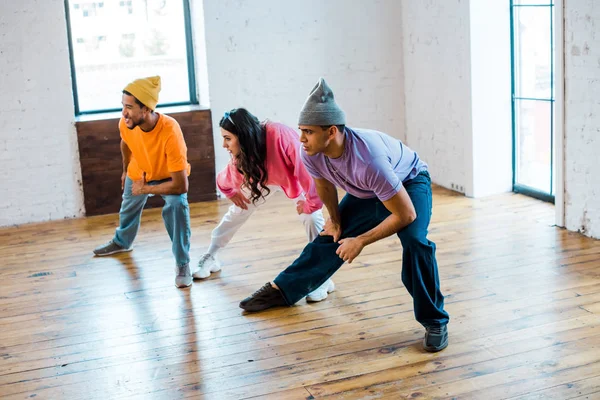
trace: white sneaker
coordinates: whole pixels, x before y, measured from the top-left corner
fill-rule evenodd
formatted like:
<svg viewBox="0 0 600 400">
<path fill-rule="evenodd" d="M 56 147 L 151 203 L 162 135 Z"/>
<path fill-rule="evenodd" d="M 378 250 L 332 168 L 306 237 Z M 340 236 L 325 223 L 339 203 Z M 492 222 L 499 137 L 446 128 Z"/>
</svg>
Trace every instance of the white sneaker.
<svg viewBox="0 0 600 400">
<path fill-rule="evenodd" d="M 201 258 L 198 263 L 198 268 L 193 274 L 193 278 L 198 279 L 203 279 L 209 277 L 212 272 L 217 272 L 221 270 L 221 266 L 220 263 L 216 257 L 206 253 Z"/>
<path fill-rule="evenodd" d="M 176 274 L 175 283 L 176 287 L 181 288 L 190 286 L 192 283 L 192 276 L 190 267 L 188 262 L 186 265 L 176 266 Z"/>
<path fill-rule="evenodd" d="M 306 300 L 309 302 L 318 302 L 323 300 L 327 298 L 329 293 L 333 292 L 335 290 L 335 286 L 334 282 L 329 278 L 326 282 L 312 292 L 307 295 Z"/>
</svg>

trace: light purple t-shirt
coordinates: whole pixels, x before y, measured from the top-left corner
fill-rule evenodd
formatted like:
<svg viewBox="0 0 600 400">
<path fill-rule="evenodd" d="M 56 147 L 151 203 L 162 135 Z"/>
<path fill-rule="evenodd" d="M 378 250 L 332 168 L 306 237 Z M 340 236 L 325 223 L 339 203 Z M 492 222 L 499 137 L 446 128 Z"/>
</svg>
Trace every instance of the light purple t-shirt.
<svg viewBox="0 0 600 400">
<path fill-rule="evenodd" d="M 427 164 L 418 157 L 417 153 L 409 148 L 400 141 L 386 134 L 372 130 L 350 128 L 345 127 L 345 148 L 341 157 L 332 160 L 321 153 L 311 156 L 307 155 L 305 151 L 301 151 L 302 160 L 308 171 L 313 177 L 325 179 L 354 196 L 363 199 L 376 197 L 383 201 L 389 200 L 400 190 L 402 183 L 412 179 L 421 172 L 427 169 Z"/>
</svg>

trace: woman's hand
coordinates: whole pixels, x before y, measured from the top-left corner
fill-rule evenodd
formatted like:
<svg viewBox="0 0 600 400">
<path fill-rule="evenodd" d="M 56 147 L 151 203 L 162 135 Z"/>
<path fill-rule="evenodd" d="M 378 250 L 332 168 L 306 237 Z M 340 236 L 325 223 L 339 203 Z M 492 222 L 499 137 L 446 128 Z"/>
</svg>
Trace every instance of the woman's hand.
<svg viewBox="0 0 600 400">
<path fill-rule="evenodd" d="M 305 200 L 299 200 L 296 204 L 296 208 L 298 215 L 304 213 Z"/>
<path fill-rule="evenodd" d="M 247 204 L 250 204 L 250 200 L 244 196 L 241 192 L 238 192 L 231 197 L 228 199 L 231 201 L 237 206 L 242 209 L 247 210 L 248 210 Z"/>
</svg>

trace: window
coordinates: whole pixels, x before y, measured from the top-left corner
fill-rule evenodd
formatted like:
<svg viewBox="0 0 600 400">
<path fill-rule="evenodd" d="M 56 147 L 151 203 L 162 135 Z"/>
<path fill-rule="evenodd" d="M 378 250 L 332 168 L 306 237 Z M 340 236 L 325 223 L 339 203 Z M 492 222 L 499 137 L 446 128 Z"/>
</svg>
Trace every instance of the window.
<svg viewBox="0 0 600 400">
<path fill-rule="evenodd" d="M 98 15 L 97 8 L 99 8 L 103 7 L 103 3 L 101 1 L 100 3 L 96 2 L 86 2 L 82 3 L 74 3 L 73 6 L 73 10 L 81 10 L 81 16 L 86 17 L 94 17 Z"/>
<path fill-rule="evenodd" d="M 120 7 L 125 9 L 127 12 L 127 14 L 133 14 L 132 0 L 128 0 L 126 1 L 120 1 L 119 4 Z"/>
<path fill-rule="evenodd" d="M 67 16 L 75 108 L 76 115 L 121 110 L 121 90 L 133 79 L 160 74 L 162 81 L 159 106 L 189 104 L 197 104 L 191 36 L 189 0 L 139 0 L 88 2 L 65 0 Z"/>
<path fill-rule="evenodd" d="M 514 168 L 513 187 L 514 191 L 524 193 L 548 201 L 554 201 L 554 123 L 554 65 L 555 49 L 553 33 L 554 9 L 554 0 L 511 0 L 512 69 L 513 73 L 512 91 L 513 107 L 513 138 Z"/>
</svg>

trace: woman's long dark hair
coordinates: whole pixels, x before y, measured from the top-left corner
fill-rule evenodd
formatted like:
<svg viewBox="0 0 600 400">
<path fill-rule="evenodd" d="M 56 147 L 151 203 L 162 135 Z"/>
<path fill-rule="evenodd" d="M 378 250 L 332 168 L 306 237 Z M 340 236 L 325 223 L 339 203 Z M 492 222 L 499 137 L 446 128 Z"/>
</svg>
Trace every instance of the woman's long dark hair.
<svg viewBox="0 0 600 400">
<path fill-rule="evenodd" d="M 244 177 L 244 185 L 250 190 L 251 200 L 254 205 L 261 198 L 269 194 L 270 191 L 266 184 L 268 177 L 266 166 L 266 127 L 252 114 L 244 108 L 238 108 L 225 113 L 219 123 L 220 127 L 233 134 L 238 138 L 240 148 L 240 152 L 235 161 L 237 167 Z"/>
</svg>

